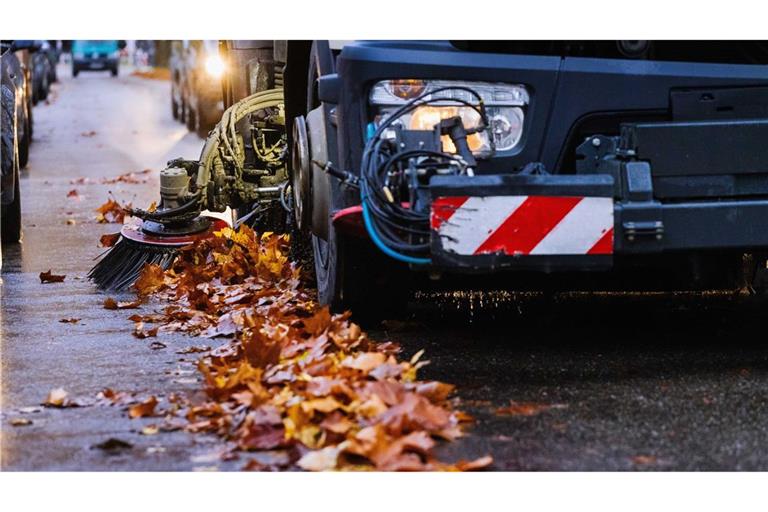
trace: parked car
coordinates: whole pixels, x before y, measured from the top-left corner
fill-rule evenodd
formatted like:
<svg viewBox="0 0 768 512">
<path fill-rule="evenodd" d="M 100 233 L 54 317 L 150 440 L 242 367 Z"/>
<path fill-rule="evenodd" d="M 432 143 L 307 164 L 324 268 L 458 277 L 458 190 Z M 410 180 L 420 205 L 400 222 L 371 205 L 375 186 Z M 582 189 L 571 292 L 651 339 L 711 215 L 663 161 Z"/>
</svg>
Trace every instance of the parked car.
<svg viewBox="0 0 768 512">
<path fill-rule="evenodd" d="M 28 71 L 24 66 L 19 56 L 37 48 L 33 41 L 2 41 L 1 47 L 0 86 L 1 119 L 0 134 L 2 144 L 0 193 L 2 208 L 0 212 L 0 235 L 3 243 L 20 241 L 21 236 L 21 216 L 20 169 L 25 166 L 31 137 L 31 127 Z"/>
<path fill-rule="evenodd" d="M 32 99 L 33 93 L 31 64 L 33 55 L 39 48 L 37 41 L 27 40 L 3 41 L 4 50 L 10 51 L 16 58 L 6 57 L 6 64 L 11 66 L 13 78 L 16 87 L 19 149 L 19 164 L 22 169 L 27 166 L 30 146 L 32 142 L 33 130 L 33 104 Z"/>
<path fill-rule="evenodd" d="M 42 41 L 41 50 L 49 60 L 49 69 L 48 80 L 49 84 L 55 83 L 58 81 L 57 72 L 57 66 L 59 62 L 60 53 L 57 45 L 58 41 L 52 40 Z"/>
<path fill-rule="evenodd" d="M 50 89 L 51 79 L 51 70 L 52 66 L 48 56 L 46 46 L 49 46 L 47 41 L 37 40 L 34 43 L 35 50 L 31 55 L 31 66 L 32 88 L 33 92 L 32 97 L 33 106 L 39 102 L 46 100 Z"/>
<path fill-rule="evenodd" d="M 75 40 L 72 44 L 72 76 L 76 78 L 81 71 L 98 71 L 109 70 L 113 77 L 118 76 L 119 68 L 120 50 L 125 47 L 125 42 L 116 40 Z"/>
<path fill-rule="evenodd" d="M 184 60 L 185 42 L 181 40 L 173 40 L 171 43 L 171 51 L 169 60 L 169 64 L 171 79 L 171 108 L 173 119 L 183 121 L 186 119 L 186 98 L 183 92 L 186 86 L 185 81 Z"/>
<path fill-rule="evenodd" d="M 172 79 L 171 96 L 172 112 L 175 118 L 185 123 L 190 131 L 197 133 L 204 138 L 220 119 L 223 112 L 223 105 L 221 81 L 226 71 L 226 67 L 218 51 L 218 41 L 185 40 L 171 45 L 171 73 Z"/>
</svg>

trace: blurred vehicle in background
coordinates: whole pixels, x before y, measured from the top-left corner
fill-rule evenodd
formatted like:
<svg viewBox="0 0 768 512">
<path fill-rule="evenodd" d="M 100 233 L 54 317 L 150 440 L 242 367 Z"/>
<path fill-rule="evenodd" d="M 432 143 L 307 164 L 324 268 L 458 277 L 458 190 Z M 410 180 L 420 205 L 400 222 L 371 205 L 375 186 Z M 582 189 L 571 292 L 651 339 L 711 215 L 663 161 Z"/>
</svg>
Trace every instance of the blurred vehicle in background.
<svg viewBox="0 0 768 512">
<path fill-rule="evenodd" d="M 58 41 L 52 40 L 42 41 L 41 50 L 47 58 L 49 63 L 48 81 L 50 85 L 58 81 L 57 74 L 57 65 L 59 62 L 59 50 L 57 45 Z"/>
<path fill-rule="evenodd" d="M 50 46 L 47 41 L 37 40 L 33 42 L 35 50 L 31 54 L 32 99 L 33 106 L 40 101 L 47 99 L 51 81 L 51 70 L 52 66 L 47 54 Z"/>
<path fill-rule="evenodd" d="M 32 120 L 31 116 L 30 77 L 29 69 L 25 67 L 24 60 L 29 61 L 29 54 L 39 48 L 36 41 L 9 41 L 3 40 L 0 46 L 2 64 L 0 82 L 1 117 L 0 136 L 2 145 L 0 163 L 2 179 L 0 183 L 0 192 L 2 208 L 0 212 L 0 234 L 3 242 L 17 242 L 21 239 L 20 169 L 26 166 L 31 137 Z"/>
<path fill-rule="evenodd" d="M 220 119 L 223 112 L 222 88 L 221 83 L 227 69 L 218 51 L 218 42 L 211 40 L 184 40 L 173 43 L 171 51 L 171 74 L 172 80 L 171 99 L 174 118 L 184 122 L 190 131 L 193 131 L 204 138 Z"/>
<path fill-rule="evenodd" d="M 37 41 L 29 40 L 3 40 L 3 53 L 7 51 L 11 54 L 4 57 L 3 63 L 4 69 L 2 73 L 6 73 L 5 66 L 10 66 L 12 79 L 15 85 L 16 97 L 19 146 L 18 150 L 19 165 L 22 169 L 26 167 L 33 133 L 33 92 L 31 64 L 33 55 L 39 48 Z"/>
<path fill-rule="evenodd" d="M 185 77 L 184 66 L 184 41 L 180 40 L 173 40 L 171 46 L 169 64 L 171 79 L 171 103 L 172 115 L 174 119 L 184 122 L 186 118 L 186 109 L 185 96 L 183 92 L 185 85 L 183 81 Z"/>
<path fill-rule="evenodd" d="M 111 40 L 75 40 L 72 44 L 72 74 L 74 78 L 82 71 L 94 71 L 109 70 L 113 77 L 118 76 L 119 70 L 120 50 L 125 47 L 125 41 Z"/>
</svg>

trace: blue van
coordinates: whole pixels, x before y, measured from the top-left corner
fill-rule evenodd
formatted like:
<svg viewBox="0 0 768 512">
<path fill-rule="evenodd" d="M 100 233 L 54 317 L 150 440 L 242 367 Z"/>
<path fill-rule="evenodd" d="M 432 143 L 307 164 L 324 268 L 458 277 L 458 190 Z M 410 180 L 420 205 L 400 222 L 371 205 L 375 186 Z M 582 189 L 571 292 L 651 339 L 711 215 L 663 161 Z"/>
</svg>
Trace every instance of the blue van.
<svg viewBox="0 0 768 512">
<path fill-rule="evenodd" d="M 120 50 L 125 44 L 116 40 L 77 40 L 72 43 L 72 76 L 76 78 L 80 71 L 94 71 L 109 70 L 113 76 L 118 76 Z"/>
</svg>

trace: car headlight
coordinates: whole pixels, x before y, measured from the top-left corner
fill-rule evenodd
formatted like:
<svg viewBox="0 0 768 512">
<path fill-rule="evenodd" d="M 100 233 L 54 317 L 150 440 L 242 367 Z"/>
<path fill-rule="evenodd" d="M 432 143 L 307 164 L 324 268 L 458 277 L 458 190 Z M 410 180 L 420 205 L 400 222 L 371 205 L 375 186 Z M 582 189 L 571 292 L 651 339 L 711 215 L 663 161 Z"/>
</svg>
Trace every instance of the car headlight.
<svg viewBox="0 0 768 512">
<path fill-rule="evenodd" d="M 81 60 L 85 58 L 85 54 L 82 52 L 75 52 L 74 55 L 74 59 L 76 59 Z"/>
<path fill-rule="evenodd" d="M 490 155 L 492 149 L 499 151 L 509 151 L 519 144 L 522 136 L 526 109 L 530 100 L 528 92 L 524 86 L 500 83 L 405 79 L 378 81 L 369 92 L 369 103 L 377 108 L 375 123 L 377 125 L 408 101 L 418 96 L 443 87 L 459 86 L 469 88 L 478 93 L 483 100 L 491 129 L 472 134 L 468 138 L 468 143 L 474 154 L 481 157 Z M 466 128 L 473 128 L 479 125 L 480 117 L 475 110 L 456 101 L 461 100 L 474 104 L 478 99 L 466 90 L 452 89 L 429 95 L 425 99 L 442 101 L 419 107 L 396 122 L 402 123 L 405 128 L 416 130 L 431 130 L 440 120 L 460 115 Z M 449 136 L 442 136 L 443 150 L 447 152 L 456 152 Z M 493 147 L 489 138 L 489 131 L 493 142 Z"/>
<path fill-rule="evenodd" d="M 223 74 L 225 70 L 225 64 L 222 58 L 217 54 L 213 54 L 206 57 L 204 64 L 207 74 L 215 78 L 220 78 Z"/>
<path fill-rule="evenodd" d="M 120 51 L 118 50 L 111 53 L 110 56 L 113 59 L 118 59 L 120 56 Z"/>
</svg>

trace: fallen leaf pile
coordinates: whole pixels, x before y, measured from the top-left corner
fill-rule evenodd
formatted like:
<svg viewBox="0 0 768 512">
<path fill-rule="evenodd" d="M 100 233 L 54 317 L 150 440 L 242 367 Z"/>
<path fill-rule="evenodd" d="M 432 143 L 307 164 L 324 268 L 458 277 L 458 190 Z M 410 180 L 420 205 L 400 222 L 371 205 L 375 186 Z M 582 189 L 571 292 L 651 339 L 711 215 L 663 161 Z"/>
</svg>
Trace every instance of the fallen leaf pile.
<svg viewBox="0 0 768 512">
<path fill-rule="evenodd" d="M 115 184 L 119 183 L 134 184 L 140 184 L 147 183 L 148 179 L 148 175 L 153 170 L 149 169 L 145 169 L 138 172 L 128 172 L 120 175 L 114 178 L 101 178 L 101 184 Z"/>
<path fill-rule="evenodd" d="M 260 236 L 246 226 L 235 232 L 228 228 L 210 238 L 182 250 L 173 267 L 167 271 L 148 264 L 135 286 L 141 299 L 150 295 L 168 302 L 162 314 L 132 315 L 137 331 L 147 334 L 147 324 L 157 324 L 159 332 L 178 331 L 209 337 L 234 335 L 231 342 L 215 349 L 197 362 L 203 377 L 207 400 L 190 403 L 179 412 L 186 417 L 188 431 L 215 433 L 234 443 L 239 451 L 284 449 L 292 454 L 291 463 L 307 470 L 358 469 L 393 470 L 468 470 L 484 468 L 493 462 L 488 456 L 469 462 L 448 464 L 438 461 L 432 452 L 438 440 L 454 440 L 462 435 L 460 423 L 468 417 L 452 409 L 448 399 L 454 387 L 446 383 L 417 380 L 417 372 L 424 364 L 421 351 L 408 360 L 397 359 L 398 345 L 372 341 L 349 317 L 349 313 L 335 315 L 317 305 L 312 294 L 303 287 L 299 269 L 288 260 L 288 237 L 266 233 Z M 142 409 L 130 408 L 131 417 L 142 416 L 157 405 L 145 402 Z"/>
<path fill-rule="evenodd" d="M 126 213 L 125 208 L 119 204 L 116 200 L 109 198 L 108 201 L 95 210 L 98 214 L 96 220 L 100 223 L 123 223 Z M 131 205 L 126 205 L 127 209 Z"/>
</svg>

